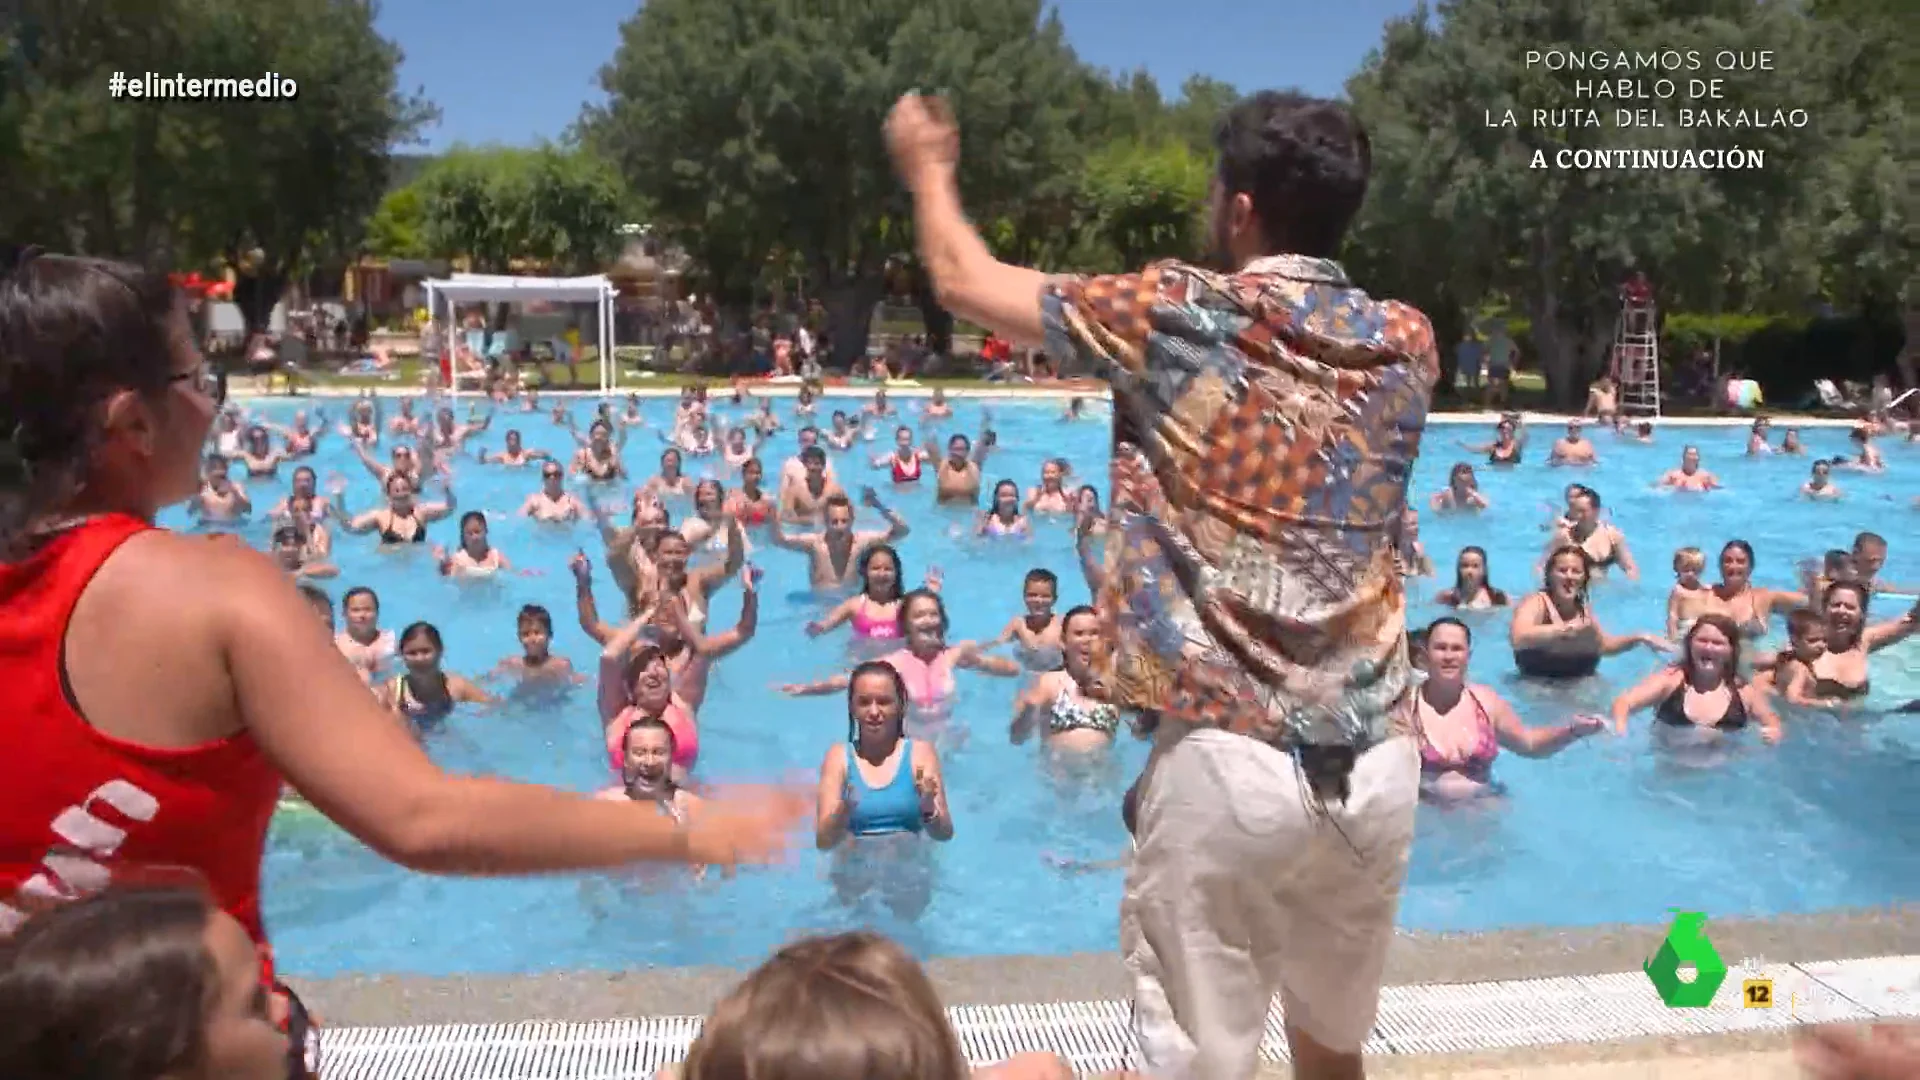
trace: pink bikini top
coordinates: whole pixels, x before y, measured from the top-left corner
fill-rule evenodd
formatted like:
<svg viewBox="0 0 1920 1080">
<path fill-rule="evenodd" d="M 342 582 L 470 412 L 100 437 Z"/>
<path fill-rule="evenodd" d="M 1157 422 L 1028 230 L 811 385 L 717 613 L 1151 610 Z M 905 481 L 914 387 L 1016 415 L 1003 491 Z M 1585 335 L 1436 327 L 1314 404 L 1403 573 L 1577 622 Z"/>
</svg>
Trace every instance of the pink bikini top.
<svg viewBox="0 0 1920 1080">
<path fill-rule="evenodd" d="M 917 708 L 928 709 L 944 707 L 955 694 L 956 687 L 951 665 L 951 652 L 945 649 L 931 662 L 923 661 L 904 648 L 888 655 L 884 659 L 898 670 L 906 684 L 911 704 Z"/>
<path fill-rule="evenodd" d="M 869 639 L 897 639 L 903 636 L 898 619 L 897 607 L 894 614 L 881 617 L 867 614 L 873 603 L 869 598 L 863 597 L 851 616 L 851 631 L 856 638 Z"/>
<path fill-rule="evenodd" d="M 1472 779 L 1483 782 L 1488 779 L 1492 765 L 1499 752 L 1498 734 L 1489 714 L 1472 690 L 1465 690 L 1465 696 L 1473 705 L 1478 732 L 1476 741 L 1466 754 L 1456 759 L 1443 754 L 1429 742 L 1423 729 L 1419 733 L 1420 750 L 1423 775 L 1432 776 L 1449 772 L 1458 772 Z"/>
</svg>

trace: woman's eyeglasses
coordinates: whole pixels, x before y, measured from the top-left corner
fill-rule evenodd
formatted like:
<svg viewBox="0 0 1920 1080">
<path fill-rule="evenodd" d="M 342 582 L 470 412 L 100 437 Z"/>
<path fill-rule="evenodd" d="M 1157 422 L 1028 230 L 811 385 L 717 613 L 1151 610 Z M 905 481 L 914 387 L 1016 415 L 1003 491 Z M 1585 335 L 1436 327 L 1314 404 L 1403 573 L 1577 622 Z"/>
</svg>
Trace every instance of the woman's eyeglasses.
<svg viewBox="0 0 1920 1080">
<path fill-rule="evenodd" d="M 204 359 L 190 371 L 175 373 L 168 378 L 167 383 L 186 383 L 192 389 L 212 399 L 217 406 L 224 404 L 226 393 L 226 380 Z"/>
</svg>

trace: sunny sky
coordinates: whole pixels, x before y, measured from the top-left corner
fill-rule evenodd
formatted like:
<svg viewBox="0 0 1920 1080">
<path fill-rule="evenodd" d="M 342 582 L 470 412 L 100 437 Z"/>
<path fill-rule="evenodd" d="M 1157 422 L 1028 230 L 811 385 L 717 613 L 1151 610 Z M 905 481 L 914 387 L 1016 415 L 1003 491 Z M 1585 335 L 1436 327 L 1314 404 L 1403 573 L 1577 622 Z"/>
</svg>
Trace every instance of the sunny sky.
<svg viewBox="0 0 1920 1080">
<path fill-rule="evenodd" d="M 442 111 L 440 124 L 426 132 L 427 150 L 438 151 L 454 143 L 526 143 L 559 136 L 578 115 L 583 103 L 598 96 L 596 72 L 612 55 L 621 22 L 637 10 L 640 0 L 569 0 L 555 5 L 515 0 L 386 0 L 379 19 L 382 31 L 405 51 L 401 85 L 421 89 Z M 1309 92 L 1332 95 L 1379 39 L 1384 20 L 1412 9 L 1414 0 L 1347 0 L 1334 4 L 1290 0 L 1055 0 L 1074 47 L 1085 60 L 1116 71 L 1145 66 L 1169 92 L 1197 71 L 1246 89 L 1296 86 Z"/>
</svg>

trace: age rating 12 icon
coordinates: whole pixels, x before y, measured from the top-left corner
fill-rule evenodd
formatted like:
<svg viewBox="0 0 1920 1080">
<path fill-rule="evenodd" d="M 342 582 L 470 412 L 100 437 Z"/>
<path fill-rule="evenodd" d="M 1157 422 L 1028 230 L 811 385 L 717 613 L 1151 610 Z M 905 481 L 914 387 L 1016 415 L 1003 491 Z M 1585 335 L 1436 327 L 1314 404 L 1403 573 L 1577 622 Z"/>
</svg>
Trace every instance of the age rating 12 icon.
<svg viewBox="0 0 1920 1080">
<path fill-rule="evenodd" d="M 1672 1008 L 1704 1008 L 1710 1006 L 1716 993 L 1726 978 L 1728 969 L 1705 933 L 1706 913 L 1684 912 L 1675 909 L 1675 918 L 1658 951 L 1642 966 L 1664 1004 Z M 1681 979 L 1680 967 L 1692 966 L 1696 975 L 1691 982 Z"/>
</svg>

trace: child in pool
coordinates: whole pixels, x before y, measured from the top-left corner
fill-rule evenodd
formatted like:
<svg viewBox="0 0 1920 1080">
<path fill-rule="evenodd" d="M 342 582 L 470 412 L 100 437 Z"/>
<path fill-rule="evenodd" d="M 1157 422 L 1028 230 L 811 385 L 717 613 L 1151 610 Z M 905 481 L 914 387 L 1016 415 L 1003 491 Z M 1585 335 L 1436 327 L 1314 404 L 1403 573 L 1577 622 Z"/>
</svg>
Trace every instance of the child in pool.
<svg viewBox="0 0 1920 1080">
<path fill-rule="evenodd" d="M 1792 681 L 1795 665 L 1809 665 L 1826 651 L 1826 624 L 1820 614 L 1811 609 L 1799 608 L 1789 613 L 1787 621 L 1789 646 L 1773 655 L 1756 658 L 1754 665 L 1757 675 L 1755 685 L 1765 691 L 1780 692 Z"/>
<path fill-rule="evenodd" d="M 985 647 L 991 649 L 1014 641 L 1022 663 L 1030 671 L 1051 671 L 1061 665 L 1061 620 L 1054 610 L 1058 595 L 1058 580 L 1055 574 L 1045 568 L 1034 568 L 1024 578 L 1022 591 L 1026 614 L 1012 618 L 999 635 Z"/>
<path fill-rule="evenodd" d="M 1831 549 L 1825 552 L 1819 573 L 1813 573 L 1811 560 L 1801 562 L 1808 590 L 1807 596 L 1816 600 L 1824 596 L 1828 588 L 1838 582 L 1858 583 L 1861 577 L 1855 554 L 1844 549 Z"/>
<path fill-rule="evenodd" d="M 1706 567 L 1706 557 L 1700 548 L 1688 546 L 1675 551 L 1672 566 L 1677 581 L 1668 595 L 1666 633 L 1668 639 L 1677 641 L 1700 615 L 1711 609 L 1716 597 L 1712 589 L 1704 584 L 1701 577 Z"/>
<path fill-rule="evenodd" d="M 517 680 L 519 689 L 535 684 L 545 685 L 583 683 L 587 681 L 586 675 L 576 671 L 567 657 L 554 655 L 551 651 L 553 627 L 550 611 L 539 605 L 529 604 L 522 607 L 516 617 L 517 636 L 523 650 L 522 656 L 503 658 L 492 674 L 496 677 L 510 677 Z"/>
</svg>

